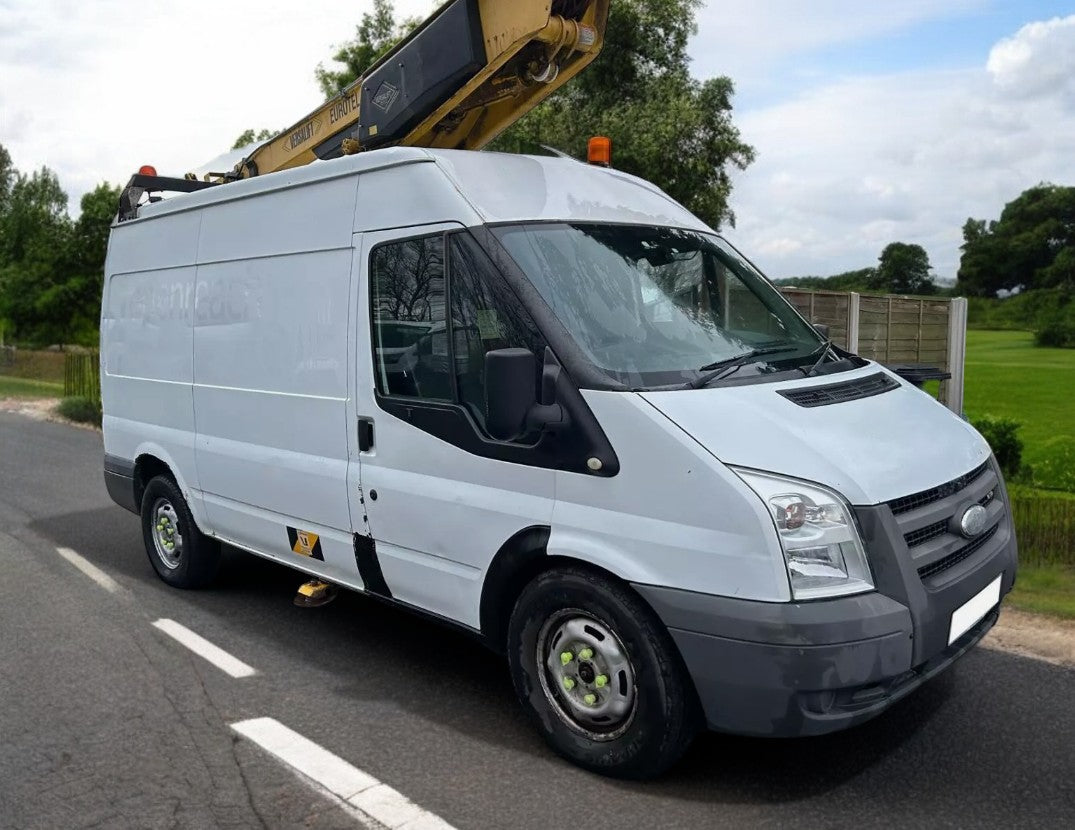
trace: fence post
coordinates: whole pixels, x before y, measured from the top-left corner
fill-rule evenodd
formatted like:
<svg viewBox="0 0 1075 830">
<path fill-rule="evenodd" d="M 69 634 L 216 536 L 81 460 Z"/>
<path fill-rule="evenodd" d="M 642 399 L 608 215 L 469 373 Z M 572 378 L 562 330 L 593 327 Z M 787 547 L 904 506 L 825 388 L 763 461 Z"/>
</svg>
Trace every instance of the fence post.
<svg viewBox="0 0 1075 830">
<path fill-rule="evenodd" d="M 860 294 L 857 292 L 850 292 L 849 297 L 847 346 L 846 347 L 849 352 L 857 354 L 859 345 Z"/>
<path fill-rule="evenodd" d="M 951 299 L 949 310 L 948 345 L 947 355 L 948 369 L 952 377 L 948 382 L 947 407 L 958 415 L 962 415 L 963 411 L 965 359 L 967 320 L 967 299 L 961 297 Z"/>
</svg>

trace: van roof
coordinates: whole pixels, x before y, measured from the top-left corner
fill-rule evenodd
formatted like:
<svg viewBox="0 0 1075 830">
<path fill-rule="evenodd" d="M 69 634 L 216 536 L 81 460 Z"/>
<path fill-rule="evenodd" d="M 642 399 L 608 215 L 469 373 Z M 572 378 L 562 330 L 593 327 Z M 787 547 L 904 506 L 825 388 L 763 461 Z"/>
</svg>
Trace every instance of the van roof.
<svg viewBox="0 0 1075 830">
<path fill-rule="evenodd" d="M 323 181 L 400 167 L 401 185 L 405 185 L 407 165 L 435 163 L 459 193 L 486 223 L 525 221 L 594 221 L 665 225 L 705 230 L 705 225 L 655 185 L 624 172 L 586 164 L 564 157 L 522 155 L 481 151 L 437 150 L 422 148 L 394 147 L 318 162 L 162 200 L 139 207 L 139 220 L 190 210 Z"/>
</svg>

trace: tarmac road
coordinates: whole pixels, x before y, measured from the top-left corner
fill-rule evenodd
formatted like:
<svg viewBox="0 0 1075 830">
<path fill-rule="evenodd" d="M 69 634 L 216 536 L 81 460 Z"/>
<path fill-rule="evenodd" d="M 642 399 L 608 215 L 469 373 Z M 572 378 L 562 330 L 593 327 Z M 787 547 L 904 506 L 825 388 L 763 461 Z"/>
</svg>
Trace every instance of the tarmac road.
<svg viewBox="0 0 1075 830">
<path fill-rule="evenodd" d="M 301 577 L 281 566 L 229 550 L 216 587 L 198 592 L 172 590 L 159 581 L 145 556 L 137 518 L 111 504 L 102 484 L 100 434 L 0 412 L 0 794 L 0 828 L 131 827 L 361 827 L 361 816 L 234 730 L 231 725 L 251 718 L 272 718 L 430 811 L 407 827 L 436 826 L 435 816 L 457 828 L 638 828 L 810 826 L 839 827 L 1075 827 L 1075 670 L 979 648 L 881 717 L 854 730 L 818 739 L 765 740 L 705 735 L 672 772 L 645 784 L 611 781 L 579 770 L 549 752 L 518 709 L 504 663 L 467 637 L 349 592 L 324 609 L 300 610 L 290 602 Z M 175 620 L 257 671 L 235 679 L 152 626 L 161 618 Z M 96 581 L 56 552 L 69 547 L 98 570 Z"/>
</svg>

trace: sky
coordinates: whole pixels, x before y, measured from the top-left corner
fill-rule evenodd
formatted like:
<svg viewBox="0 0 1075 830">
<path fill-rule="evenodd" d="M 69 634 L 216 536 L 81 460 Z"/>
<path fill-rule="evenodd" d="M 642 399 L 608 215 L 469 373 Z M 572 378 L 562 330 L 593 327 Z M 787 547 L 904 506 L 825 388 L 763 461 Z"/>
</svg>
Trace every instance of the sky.
<svg viewBox="0 0 1075 830">
<path fill-rule="evenodd" d="M 1024 189 L 1042 181 L 1075 186 L 1075 0 L 713 0 L 698 11 L 698 31 L 689 48 L 697 78 L 727 75 L 735 81 L 734 121 L 759 157 L 746 171 L 736 173 L 731 205 L 738 221 L 724 233 L 772 278 L 831 274 L 875 264 L 884 245 L 897 240 L 924 246 L 939 279 L 953 279 L 958 268 L 962 226 L 968 217 L 993 218 Z M 23 172 L 46 165 L 56 171 L 77 215 L 80 196 L 102 181 L 120 184 L 142 164 L 154 164 L 163 175 L 202 169 L 248 127 L 284 128 L 322 101 L 312 71 L 350 36 L 369 0 L 306 0 L 299 6 L 262 0 L 0 0 L 0 140 Z M 400 15 L 426 14 L 435 5 L 429 0 L 396 0 Z"/>
</svg>

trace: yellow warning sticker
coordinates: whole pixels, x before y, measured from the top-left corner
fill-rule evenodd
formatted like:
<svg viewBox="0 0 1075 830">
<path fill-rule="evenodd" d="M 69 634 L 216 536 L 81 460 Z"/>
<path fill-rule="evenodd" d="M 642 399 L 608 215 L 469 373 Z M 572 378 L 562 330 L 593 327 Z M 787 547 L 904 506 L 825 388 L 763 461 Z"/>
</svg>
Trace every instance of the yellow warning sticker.
<svg viewBox="0 0 1075 830">
<path fill-rule="evenodd" d="M 318 534 L 288 526 L 287 531 L 291 551 L 300 555 L 324 561 Z"/>
</svg>

